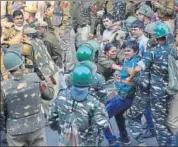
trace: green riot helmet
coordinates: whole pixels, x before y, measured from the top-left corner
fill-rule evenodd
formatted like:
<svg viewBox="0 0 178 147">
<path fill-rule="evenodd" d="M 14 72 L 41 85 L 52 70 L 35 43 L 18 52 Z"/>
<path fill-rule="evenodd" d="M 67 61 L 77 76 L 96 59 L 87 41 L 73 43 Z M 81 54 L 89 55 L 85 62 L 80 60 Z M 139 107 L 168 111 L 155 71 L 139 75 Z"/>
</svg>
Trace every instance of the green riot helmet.
<svg viewBox="0 0 178 147">
<path fill-rule="evenodd" d="M 158 38 L 164 37 L 168 35 L 170 32 L 170 31 L 166 23 L 162 22 L 157 22 L 155 28 L 154 32 L 155 30 L 155 37 Z"/>
<path fill-rule="evenodd" d="M 138 20 L 137 17 L 133 16 L 129 16 L 124 22 L 125 24 L 126 30 L 129 31 L 132 23 L 136 20 Z"/>
<path fill-rule="evenodd" d="M 92 40 L 90 40 L 84 43 L 80 46 L 79 47 L 77 53 L 77 58 L 79 61 L 83 61 L 88 60 L 94 62 L 97 50 L 98 51 L 100 47 L 100 46 L 99 42 L 94 39 Z M 86 49 L 86 48 L 90 48 L 91 49 Z"/>
<path fill-rule="evenodd" d="M 89 47 L 91 47 L 93 50 L 95 54 L 98 50 L 99 50 L 100 46 L 99 42 L 97 40 L 93 39 L 94 40 L 90 40 L 86 42 L 86 46 L 88 43 Z M 85 44 L 85 43 L 84 42 L 84 44 Z"/>
<path fill-rule="evenodd" d="M 79 61 L 78 65 L 82 65 L 88 67 L 91 71 L 93 76 L 94 75 L 95 75 L 97 71 L 97 66 L 95 65 L 96 64 L 90 61 L 86 61 L 88 60 L 80 62 Z"/>
<path fill-rule="evenodd" d="M 156 23 L 157 22 L 152 22 L 148 24 L 145 26 L 145 32 L 149 34 L 155 34 L 154 31 L 155 33 Z"/>
<path fill-rule="evenodd" d="M 92 49 L 90 48 L 92 47 L 87 46 L 84 44 L 80 46 L 77 51 L 76 55 L 79 62 L 87 60 L 92 61 L 94 60 L 94 53 Z"/>
<path fill-rule="evenodd" d="M 153 14 L 153 12 L 151 8 L 147 5 L 142 5 L 137 12 L 138 13 L 142 14 L 147 17 L 151 18 Z"/>
<path fill-rule="evenodd" d="M 91 70 L 87 67 L 83 65 L 77 65 L 74 69 L 72 75 L 72 85 L 78 87 L 87 87 L 91 86 L 92 82 L 92 74 Z"/>
<path fill-rule="evenodd" d="M 4 59 L 4 65 L 7 71 L 12 71 L 17 69 L 22 65 L 24 61 L 24 57 L 22 56 L 20 48 L 19 50 L 18 50 L 16 45 L 13 46 L 12 45 L 6 53 L 5 52 Z M 11 49 L 14 48 L 14 50 Z"/>
</svg>

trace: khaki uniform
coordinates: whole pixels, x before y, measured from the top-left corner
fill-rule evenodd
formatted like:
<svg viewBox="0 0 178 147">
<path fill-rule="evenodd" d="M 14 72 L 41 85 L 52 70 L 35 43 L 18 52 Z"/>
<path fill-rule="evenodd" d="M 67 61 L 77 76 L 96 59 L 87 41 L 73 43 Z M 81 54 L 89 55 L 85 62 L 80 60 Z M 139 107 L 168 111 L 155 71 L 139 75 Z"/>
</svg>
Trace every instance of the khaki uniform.
<svg viewBox="0 0 178 147">
<path fill-rule="evenodd" d="M 14 1 L 7 1 L 6 5 L 7 11 L 6 9 L 7 13 L 8 14 L 12 15 L 14 10 L 13 11 L 13 6 L 12 2 Z M 4 8 L 3 7 L 3 9 L 4 9 Z"/>
<path fill-rule="evenodd" d="M 22 39 L 23 39 L 23 35 L 22 31 L 19 31 L 14 28 L 15 27 L 10 27 L 12 28 L 5 28 L 4 32 L 3 33 L 4 40 L 6 40 L 6 42 L 10 45 L 18 44 L 21 43 Z"/>
<path fill-rule="evenodd" d="M 109 0 L 107 3 L 107 4 L 106 8 L 108 13 L 112 14 L 113 12 L 114 0 Z"/>
<path fill-rule="evenodd" d="M 6 70 L 4 66 L 3 59 L 4 55 L 5 54 L 1 52 L 0 55 L 1 53 L 1 68 L 2 80 L 7 80 L 9 78 L 9 74 L 11 74 L 7 71 Z"/>
<path fill-rule="evenodd" d="M 6 7 L 7 1 L 1 1 L 1 17 L 5 15 L 6 15 Z"/>
</svg>

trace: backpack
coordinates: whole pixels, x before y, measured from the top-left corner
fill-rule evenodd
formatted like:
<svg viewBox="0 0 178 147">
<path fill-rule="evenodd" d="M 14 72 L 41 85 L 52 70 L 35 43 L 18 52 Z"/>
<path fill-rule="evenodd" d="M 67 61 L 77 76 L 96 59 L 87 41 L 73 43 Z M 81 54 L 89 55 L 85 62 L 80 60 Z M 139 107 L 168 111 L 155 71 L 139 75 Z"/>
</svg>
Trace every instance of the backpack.
<svg viewBox="0 0 178 147">
<path fill-rule="evenodd" d="M 75 116 L 75 110 L 77 106 L 78 105 L 74 103 L 77 102 L 73 100 L 72 107 L 68 114 L 65 118 L 65 122 L 62 128 L 61 129 L 61 133 L 59 137 L 59 146 L 80 146 L 79 140 L 81 139 L 80 136 L 79 129 L 77 124 L 77 120 Z"/>
<path fill-rule="evenodd" d="M 167 89 L 168 94 L 173 95 L 177 94 L 178 92 L 178 60 L 174 59 L 171 55 L 170 53 L 168 56 L 168 71 L 169 79 Z"/>
</svg>

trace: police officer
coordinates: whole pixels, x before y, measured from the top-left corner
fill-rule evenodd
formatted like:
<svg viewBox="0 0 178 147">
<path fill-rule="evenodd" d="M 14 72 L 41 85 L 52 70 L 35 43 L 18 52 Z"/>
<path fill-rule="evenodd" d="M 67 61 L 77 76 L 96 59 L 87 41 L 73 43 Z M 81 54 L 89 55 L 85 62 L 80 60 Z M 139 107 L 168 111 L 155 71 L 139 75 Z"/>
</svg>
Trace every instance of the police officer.
<svg viewBox="0 0 178 147">
<path fill-rule="evenodd" d="M 77 51 L 76 55 L 77 59 L 79 62 L 82 61 L 87 60 L 91 61 L 95 63 L 97 63 L 98 57 L 98 55 L 100 51 L 99 48 L 100 50 L 100 46 L 99 42 L 93 39 L 94 40 L 89 40 L 80 45 Z"/>
<path fill-rule="evenodd" d="M 44 125 L 45 127 L 45 120 L 42 114 L 40 102 L 42 93 L 45 97 L 47 101 L 53 97 L 48 97 L 49 89 L 45 83 L 41 82 L 37 75 L 34 73 L 23 74 L 22 68 L 23 68 L 24 59 L 22 55 L 18 46 L 12 46 L 6 53 L 4 56 L 4 62 L 5 68 L 12 74 L 11 78 L 1 83 L 1 88 L 3 104 L 4 119 L 6 120 L 7 140 L 9 146 L 47 146 L 46 141 Z"/>
<path fill-rule="evenodd" d="M 1 61 L 1 80 L 7 80 L 9 76 L 9 72 L 7 71 L 6 71 L 3 60 L 4 56 L 4 54 L 3 50 L 0 51 Z"/>
<path fill-rule="evenodd" d="M 105 103 L 106 103 L 107 99 L 107 95 L 106 91 L 104 87 L 105 81 L 104 77 L 100 74 L 97 73 L 97 68 L 95 64 L 97 59 L 97 52 L 99 48 L 99 43 L 97 41 L 93 40 L 89 40 L 89 41 L 83 44 L 78 48 L 76 56 L 79 62 L 78 64 L 84 65 L 90 68 L 93 72 L 93 79 L 91 88 L 91 94 L 98 98 L 100 102 Z"/>
<path fill-rule="evenodd" d="M 7 21 L 4 25 L 4 29 L 5 28 L 3 33 L 4 41 L 2 41 L 6 44 L 10 45 L 17 44 L 21 43 L 23 37 L 22 32 L 24 25 L 24 17 L 23 13 L 19 10 L 15 10 L 13 13 L 13 23 L 11 23 L 11 26 L 7 25 Z"/>
<path fill-rule="evenodd" d="M 168 57 L 169 53 L 172 57 L 176 59 L 178 58 L 175 50 L 171 46 L 167 44 L 166 39 L 166 35 L 170 34 L 169 33 L 169 29 L 168 27 L 165 23 L 161 22 L 156 23 L 155 32 L 155 36 L 157 40 L 158 44 L 145 54 L 142 63 L 134 69 L 134 73 L 146 68 L 150 68 L 150 72 L 151 76 L 150 81 L 150 97 L 151 107 L 154 123 L 155 121 L 155 127 L 157 134 L 157 140 L 159 145 L 162 146 L 168 146 L 175 145 L 175 139 L 173 135 L 173 134 L 168 127 L 167 123 L 168 111 L 168 105 L 172 98 L 171 97 L 167 92 L 166 87 L 167 86 L 169 77 L 168 76 Z M 133 76 L 134 74 L 132 73 L 130 78 L 129 81 Z M 131 106 L 130 113 L 132 113 L 132 108 Z"/>
<path fill-rule="evenodd" d="M 125 13 L 126 18 L 130 16 L 133 16 L 135 13 L 137 9 L 138 4 L 137 4 L 136 0 L 127 0 L 126 3 L 126 15 Z"/>
<path fill-rule="evenodd" d="M 123 0 L 114 0 L 113 14 L 115 21 L 116 21 L 124 20 L 125 18 L 125 16 L 126 12 L 125 14 L 126 10 L 126 2 Z"/>
<path fill-rule="evenodd" d="M 21 44 L 22 50 L 22 54 L 24 57 L 25 58 L 24 61 L 26 68 L 24 69 L 24 73 L 34 72 L 34 63 L 33 50 L 31 45 L 25 42 L 23 42 L 22 46 Z"/>
<path fill-rule="evenodd" d="M 95 6 L 95 2 L 93 1 L 79 1 L 74 3 L 76 3 L 75 11 L 76 13 L 72 14 L 76 16 L 73 16 L 74 22 L 72 22 L 77 24 L 76 42 L 77 47 L 89 39 L 93 39 L 94 38 L 94 34 L 97 20 L 97 11 L 92 7 Z"/>
<path fill-rule="evenodd" d="M 79 65 L 84 65 L 88 67 L 92 70 L 92 79 L 93 77 L 92 83 L 90 89 L 90 94 L 97 98 L 100 102 L 106 104 L 108 101 L 108 97 L 110 90 L 108 93 L 105 79 L 102 74 L 97 73 L 97 67 L 91 62 L 94 62 L 95 64 L 96 58 L 99 56 L 95 56 L 98 54 L 96 54 L 99 48 L 99 44 L 98 42 L 94 40 L 91 40 L 83 44 L 78 48 L 77 53 L 77 58 L 79 62 Z M 109 132 L 105 132 L 105 136 L 106 134 L 111 137 L 109 138 L 114 141 L 113 145 L 117 145 L 117 140 L 115 136 L 115 135 L 108 131 Z M 108 140 L 111 145 L 112 143 Z M 95 125 L 96 131 L 97 129 Z"/>
<path fill-rule="evenodd" d="M 59 44 L 59 41 L 56 36 L 54 32 L 54 30 L 51 25 L 48 28 L 48 24 L 44 21 L 38 21 L 37 24 L 37 29 L 38 33 L 46 46 L 49 53 L 51 57 L 55 63 L 59 68 L 63 68 L 62 57 L 62 51 Z"/>
<path fill-rule="evenodd" d="M 77 61 L 75 55 L 76 55 L 75 40 L 75 33 L 72 24 L 73 7 L 72 3 L 74 3 L 75 2 L 63 1 L 55 1 L 54 5 L 54 13 L 52 17 L 52 24 L 54 27 L 55 31 L 54 31 L 56 35 L 59 40 L 60 49 L 62 50 L 62 57 L 64 68 L 64 73 L 70 73 L 73 69 L 76 62 Z"/>
<path fill-rule="evenodd" d="M 136 13 L 139 20 L 143 21 L 144 23 L 144 25 L 146 25 L 150 23 L 151 21 L 151 20 L 153 13 L 152 9 L 147 5 L 143 4 L 145 5 L 141 5 L 139 9 L 138 9 Z"/>
<path fill-rule="evenodd" d="M 54 130 L 59 130 L 61 136 L 60 139 L 66 136 L 63 136 L 65 132 L 64 131 L 64 125 L 67 121 L 67 118 L 71 112 L 70 110 L 73 110 L 74 115 L 78 129 L 80 136 L 79 134 L 78 141 L 78 145 L 83 146 L 99 146 L 96 143 L 95 133 L 97 133 L 91 128 L 93 127 L 95 123 L 97 125 L 99 130 L 104 130 L 104 132 L 110 131 L 108 129 L 109 124 L 108 123 L 108 117 L 104 109 L 104 105 L 101 104 L 96 98 L 89 94 L 89 88 L 92 83 L 92 72 L 88 67 L 81 65 L 79 65 L 74 68 L 72 75 L 72 86 L 71 88 L 66 90 L 66 92 L 61 95 L 58 96 L 58 97 L 53 104 L 51 108 L 50 116 L 49 117 L 49 121 L 50 127 Z M 65 144 L 65 139 L 64 142 L 60 142 Z M 107 138 L 108 140 L 108 136 L 106 136 Z"/>
<path fill-rule="evenodd" d="M 54 31 L 54 29 L 52 25 L 47 26 L 49 25 L 44 21 L 38 21 L 37 23 L 37 27 L 38 33 L 43 41 L 48 51 L 48 52 L 50 55 L 55 64 L 58 66 L 59 70 L 60 85 L 59 89 L 64 88 L 66 85 L 65 81 L 63 80 L 64 78 L 63 79 L 64 70 L 63 57 L 64 53 L 60 46 L 60 42 L 57 37 Z"/>
<path fill-rule="evenodd" d="M 176 17 L 175 10 L 175 0 L 167 0 L 161 1 L 163 0 L 159 0 L 157 1 L 152 1 L 152 4 L 154 8 L 156 8 L 158 15 L 158 16 L 160 20 L 165 22 L 168 26 L 170 30 L 170 33 L 174 35 L 176 34 L 174 34 L 175 24 L 175 15 Z"/>
<path fill-rule="evenodd" d="M 35 17 L 37 11 L 35 7 L 31 6 L 26 6 L 24 9 L 24 17 L 27 24 L 24 26 L 29 27 L 31 27 L 36 29 L 36 22 L 38 21 Z"/>
<path fill-rule="evenodd" d="M 38 75 L 41 78 L 46 77 L 48 77 L 52 80 L 49 80 L 53 83 L 54 87 L 55 95 L 54 93 L 54 98 L 56 98 L 58 92 L 59 86 L 59 69 L 52 59 L 47 50 L 46 46 L 45 46 L 43 41 L 40 39 L 38 37 L 37 31 L 33 28 L 25 28 L 24 31 L 24 42 L 28 43 L 32 47 L 33 51 L 33 58 L 35 65 L 35 71 Z M 45 113 L 48 114 L 49 108 L 49 106 L 52 101 L 52 100 L 50 101 L 42 101 L 44 105 L 43 105 Z"/>
</svg>

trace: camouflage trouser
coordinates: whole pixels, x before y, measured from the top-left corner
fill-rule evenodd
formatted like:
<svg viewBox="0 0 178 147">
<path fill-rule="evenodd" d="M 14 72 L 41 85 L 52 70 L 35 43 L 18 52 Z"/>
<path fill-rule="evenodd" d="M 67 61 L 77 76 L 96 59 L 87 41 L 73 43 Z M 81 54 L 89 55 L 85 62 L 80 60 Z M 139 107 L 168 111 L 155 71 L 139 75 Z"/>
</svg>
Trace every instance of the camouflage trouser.
<svg viewBox="0 0 178 147">
<path fill-rule="evenodd" d="M 151 108 L 153 116 L 153 122 L 154 120 L 157 136 L 157 141 L 160 146 L 170 146 L 175 145 L 175 137 L 170 129 L 169 129 L 167 121 L 168 117 L 169 105 L 172 99 L 171 97 L 165 94 L 160 95 L 156 95 L 155 93 L 158 93 L 158 91 L 154 93 L 155 95 L 152 95 L 151 104 Z"/>
<path fill-rule="evenodd" d="M 64 72 L 71 71 L 74 67 L 74 66 L 77 61 L 76 55 L 75 42 L 75 33 L 73 29 L 69 30 L 66 30 L 65 34 L 61 37 L 60 44 L 60 46 L 63 51 L 63 56 L 62 54 L 64 68 Z"/>
<path fill-rule="evenodd" d="M 142 94 L 137 94 L 134 99 L 132 105 L 127 112 L 127 117 L 129 125 L 130 130 L 132 134 L 132 135 L 134 138 L 139 144 L 144 142 L 144 139 L 142 137 L 142 124 L 141 119 L 145 111 L 145 109 L 148 105 L 148 96 L 140 95 Z"/>
<path fill-rule="evenodd" d="M 114 3 L 113 14 L 115 21 L 118 21 L 126 19 L 125 18 L 126 5 L 124 0 L 119 0 L 121 1 L 115 1 Z"/>
<path fill-rule="evenodd" d="M 54 77 L 54 78 L 56 81 L 56 85 L 54 87 L 54 96 L 52 100 L 42 100 L 44 99 L 41 100 L 42 106 L 42 111 L 47 117 L 49 113 L 50 106 L 56 98 L 58 93 L 59 89 L 60 88 L 62 83 L 60 83 L 60 77 L 61 79 L 59 72 L 56 72 L 53 77 Z"/>
<path fill-rule="evenodd" d="M 175 135 L 176 134 L 178 133 L 178 114 L 177 110 L 178 106 L 178 94 L 176 95 L 175 95 L 173 100 L 171 101 L 170 105 L 169 109 L 170 107 L 169 111 L 168 122 L 169 127 Z"/>
<path fill-rule="evenodd" d="M 21 135 L 11 136 L 11 135 L 7 133 L 7 138 L 8 146 L 47 146 L 46 138 L 45 129 L 46 128 L 41 128 L 43 129 L 40 129 L 34 132 L 26 134 Z"/>
<path fill-rule="evenodd" d="M 77 29 L 76 40 L 76 46 L 78 47 L 83 43 L 87 41 L 89 39 L 88 36 L 90 32 L 90 25 L 86 25 L 85 27 L 80 27 Z"/>
</svg>

